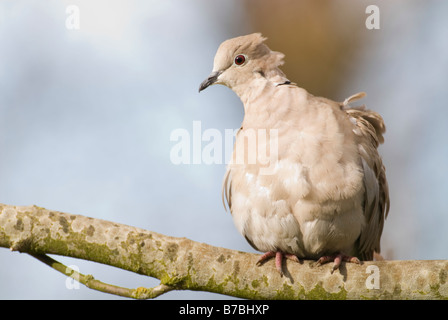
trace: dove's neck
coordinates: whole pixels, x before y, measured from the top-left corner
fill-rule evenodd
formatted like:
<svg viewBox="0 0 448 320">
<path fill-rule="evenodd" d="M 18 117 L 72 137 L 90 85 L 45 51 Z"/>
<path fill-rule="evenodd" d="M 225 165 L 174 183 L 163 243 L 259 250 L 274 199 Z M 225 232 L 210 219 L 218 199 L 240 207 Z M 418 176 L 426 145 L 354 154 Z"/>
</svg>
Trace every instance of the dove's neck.
<svg viewBox="0 0 448 320">
<path fill-rule="evenodd" d="M 241 82 L 237 82 L 232 84 L 231 88 L 240 98 L 245 106 L 247 103 L 252 101 L 262 95 L 264 95 L 277 86 L 288 81 L 289 81 L 278 68 L 276 73 L 273 69 L 268 75 L 262 73 L 254 72 L 249 77 L 243 78 Z"/>
<path fill-rule="evenodd" d="M 288 79 L 282 76 L 268 78 L 264 77 L 255 77 L 243 85 L 237 86 L 232 88 L 234 92 L 238 95 L 243 103 L 245 113 L 243 126 L 250 127 L 268 127 L 272 128 L 282 124 L 289 119 L 293 119 L 293 113 L 300 113 L 306 106 L 306 101 L 308 97 L 307 91 L 293 84 L 289 84 Z"/>
</svg>

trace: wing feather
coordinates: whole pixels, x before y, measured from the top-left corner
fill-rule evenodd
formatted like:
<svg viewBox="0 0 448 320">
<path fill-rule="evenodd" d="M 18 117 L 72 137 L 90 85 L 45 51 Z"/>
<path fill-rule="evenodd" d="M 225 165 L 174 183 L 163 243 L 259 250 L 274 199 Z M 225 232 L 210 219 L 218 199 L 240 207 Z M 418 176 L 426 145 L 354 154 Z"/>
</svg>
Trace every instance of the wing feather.
<svg viewBox="0 0 448 320">
<path fill-rule="evenodd" d="M 384 223 L 389 211 L 390 205 L 388 185 L 385 172 L 385 168 L 377 149 L 380 143 L 384 142 L 385 125 L 383 119 L 379 114 L 364 107 L 358 107 L 352 108 L 348 107 L 348 104 L 355 95 L 343 102 L 342 107 L 353 120 L 356 125 L 355 133 L 358 139 L 358 148 L 364 172 L 364 177 L 363 179 L 365 191 L 364 205 L 365 225 L 361 232 L 358 242 L 358 251 L 361 259 L 366 260 L 372 260 L 375 252 L 380 254 L 380 240 Z"/>
</svg>

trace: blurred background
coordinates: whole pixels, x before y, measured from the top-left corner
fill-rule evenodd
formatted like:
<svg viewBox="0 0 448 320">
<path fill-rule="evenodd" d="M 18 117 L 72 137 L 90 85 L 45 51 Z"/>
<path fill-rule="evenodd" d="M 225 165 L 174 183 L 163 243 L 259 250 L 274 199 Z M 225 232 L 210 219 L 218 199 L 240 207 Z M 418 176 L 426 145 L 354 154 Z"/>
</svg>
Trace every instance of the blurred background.
<svg viewBox="0 0 448 320">
<path fill-rule="evenodd" d="M 215 128 L 224 134 L 224 130 L 239 127 L 244 115 L 240 99 L 226 87 L 214 86 L 198 95 L 198 86 L 210 73 L 216 48 L 226 39 L 254 32 L 262 32 L 272 50 L 286 53 L 286 63 L 282 68 L 290 79 L 314 94 L 340 101 L 361 90 L 369 94 L 361 103 L 383 115 L 387 126 L 386 143 L 379 148 L 386 165 L 392 206 L 382 237 L 383 256 L 388 259 L 448 259 L 448 216 L 445 202 L 448 188 L 448 108 L 446 100 L 448 84 L 448 2 L 431 0 L 369 1 L 329 0 L 325 1 L 195 0 L 91 0 L 49 1 L 1 0 L 0 5 L 0 203 L 12 205 L 36 205 L 54 210 L 100 218 L 227 248 L 254 252 L 234 227 L 230 214 L 225 212 L 221 202 L 221 186 L 226 164 L 175 165 L 170 160 L 171 132 L 181 127 L 192 133 L 193 121 L 201 121 L 202 129 Z M 66 278 L 30 256 L 0 248 L 0 299 L 121 299 L 82 287 L 70 290 L 66 286 Z M 130 288 L 158 285 L 157 280 L 98 264 L 62 257 L 55 258 L 105 282 Z M 167 293 L 158 299 L 220 299 L 228 297 L 209 293 L 184 291 Z M 366 6 L 374 4 L 380 9 L 380 29 L 366 29 Z M 72 11 L 66 11 L 71 4 L 79 10 L 79 28 L 72 29 Z"/>
</svg>

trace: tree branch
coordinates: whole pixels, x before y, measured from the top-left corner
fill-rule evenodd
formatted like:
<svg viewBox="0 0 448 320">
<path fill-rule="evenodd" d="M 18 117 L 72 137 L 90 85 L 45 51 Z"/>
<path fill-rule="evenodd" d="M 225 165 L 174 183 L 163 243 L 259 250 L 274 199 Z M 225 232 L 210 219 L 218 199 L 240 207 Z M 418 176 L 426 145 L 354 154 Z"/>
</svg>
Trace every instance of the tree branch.
<svg viewBox="0 0 448 320">
<path fill-rule="evenodd" d="M 195 290 L 213 292 L 236 297 L 258 299 L 448 299 L 448 261 L 439 260 L 431 261 L 377 261 L 365 262 L 361 265 L 343 264 L 339 272 L 330 273 L 331 265 L 317 266 L 312 260 L 299 263 L 287 261 L 285 276 L 280 277 L 271 260 L 260 267 L 255 266 L 259 255 L 216 247 L 183 238 L 176 238 L 137 228 L 98 219 L 48 210 L 35 206 L 12 206 L 0 204 L 0 246 L 27 253 L 59 271 L 79 281 L 92 289 L 133 298 L 153 298 L 171 290 Z M 70 269 L 44 254 L 53 254 L 67 256 L 102 263 L 159 279 L 162 283 L 154 288 L 127 289 L 104 283 Z"/>
</svg>

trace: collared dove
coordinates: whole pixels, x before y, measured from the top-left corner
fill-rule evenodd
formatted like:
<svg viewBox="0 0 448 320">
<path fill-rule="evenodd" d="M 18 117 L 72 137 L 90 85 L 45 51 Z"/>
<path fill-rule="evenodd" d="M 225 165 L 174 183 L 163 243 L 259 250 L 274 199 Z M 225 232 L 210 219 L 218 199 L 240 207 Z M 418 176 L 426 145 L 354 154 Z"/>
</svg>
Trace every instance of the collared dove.
<svg viewBox="0 0 448 320">
<path fill-rule="evenodd" d="M 257 251 L 264 252 L 257 265 L 274 256 L 277 270 L 283 275 L 282 262 L 284 257 L 297 261 L 301 259 L 314 259 L 319 264 L 334 262 L 332 272 L 340 267 L 341 261 L 360 263 L 359 259 L 372 261 L 374 253 L 380 253 L 380 239 L 390 204 L 384 166 L 377 150 L 379 144 L 384 142 L 385 125 L 380 115 L 363 107 L 349 107 L 350 103 L 363 97 L 365 93 L 358 93 L 341 102 L 314 96 L 288 80 L 279 67 L 283 62 L 284 54 L 269 50 L 260 32 L 223 41 L 216 54 L 212 74 L 200 85 L 199 92 L 213 84 L 222 84 L 232 89 L 240 98 L 244 105 L 244 119 L 235 141 L 233 157 L 228 166 L 223 186 L 223 192 L 237 229 Z"/>
</svg>

